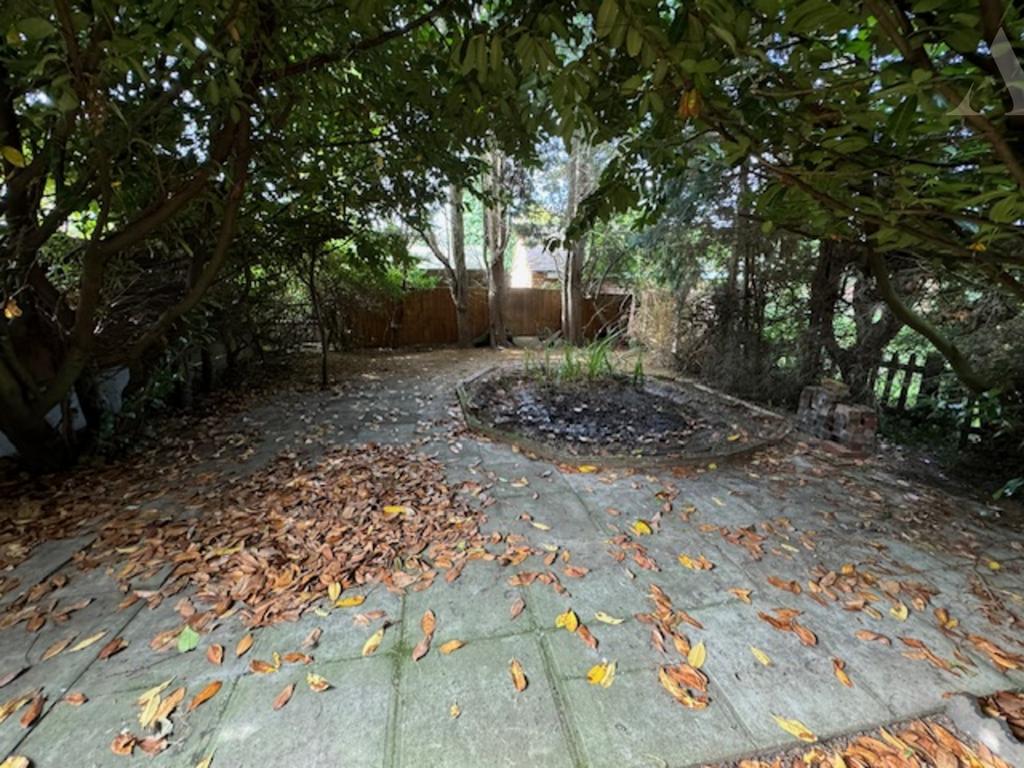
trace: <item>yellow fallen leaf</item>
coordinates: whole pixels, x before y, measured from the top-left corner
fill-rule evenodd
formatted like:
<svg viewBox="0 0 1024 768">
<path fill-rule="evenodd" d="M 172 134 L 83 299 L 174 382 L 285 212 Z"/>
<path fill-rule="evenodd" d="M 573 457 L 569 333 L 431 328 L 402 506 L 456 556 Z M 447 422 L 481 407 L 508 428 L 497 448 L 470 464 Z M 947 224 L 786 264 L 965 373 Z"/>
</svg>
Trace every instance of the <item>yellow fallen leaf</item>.
<svg viewBox="0 0 1024 768">
<path fill-rule="evenodd" d="M 615 661 L 609 662 L 605 661 L 601 663 L 593 666 L 587 673 L 587 680 L 592 685 L 599 685 L 606 688 L 610 687 L 614 679 L 617 665 Z"/>
<path fill-rule="evenodd" d="M 1001 563 L 995 560 L 989 560 L 987 563 L 987 567 L 991 570 L 996 571 L 1002 569 Z"/>
<path fill-rule="evenodd" d="M 578 617 L 573 610 L 570 609 L 556 616 L 555 623 L 556 628 L 564 628 L 571 633 L 576 631 L 579 626 L 579 621 Z"/>
<path fill-rule="evenodd" d="M 30 762 L 26 757 L 15 755 L 11 755 L 4 759 L 0 764 L 0 768 L 29 768 Z"/>
<path fill-rule="evenodd" d="M 144 706 L 153 698 L 157 696 L 173 683 L 173 678 L 170 678 L 162 683 L 149 689 L 139 696 L 136 703 L 140 706 Z"/>
<path fill-rule="evenodd" d="M 451 719 L 457 719 L 461 714 L 461 709 L 457 703 L 453 703 L 450 707 L 449 713 Z"/>
<path fill-rule="evenodd" d="M 614 617 L 602 611 L 598 611 L 595 615 L 595 619 L 603 623 L 611 625 L 618 625 L 623 623 L 624 619 Z"/>
<path fill-rule="evenodd" d="M 713 471 L 717 469 L 718 467 L 717 463 L 710 463 L 707 465 L 707 469 Z"/>
<path fill-rule="evenodd" d="M 328 597 L 331 602 L 335 602 L 339 599 L 341 592 L 341 584 L 335 580 L 328 585 Z"/>
<path fill-rule="evenodd" d="M 764 666 L 769 668 L 772 664 L 772 660 L 765 652 L 751 645 L 749 647 L 754 657 Z"/>
<path fill-rule="evenodd" d="M 444 643 L 439 647 L 439 651 L 444 655 L 448 655 L 458 650 L 464 646 L 464 642 L 458 639 L 454 639 Z"/>
<path fill-rule="evenodd" d="M 515 689 L 519 692 L 524 691 L 528 685 L 528 681 L 522 666 L 520 662 L 516 659 L 511 659 L 509 669 Z"/>
<path fill-rule="evenodd" d="M 730 434 L 726 439 L 730 442 L 734 442 L 740 439 L 741 435 L 738 433 L 733 433 L 735 434 Z"/>
<path fill-rule="evenodd" d="M 577 470 L 581 473 L 593 473 L 598 471 L 598 467 L 591 465 L 580 465 Z"/>
<path fill-rule="evenodd" d="M 213 758 L 213 754 L 211 754 L 206 757 L 196 764 L 195 768 L 210 768 Z"/>
<path fill-rule="evenodd" d="M 891 607 L 889 613 L 895 618 L 900 621 L 905 621 L 909 615 L 909 611 L 906 605 L 900 602 Z"/>
<path fill-rule="evenodd" d="M 834 674 L 841 684 L 849 688 L 853 688 L 854 687 L 852 682 L 845 670 L 845 662 L 837 658 L 833 658 L 832 661 Z"/>
<path fill-rule="evenodd" d="M 750 605 L 752 591 L 748 589 L 734 588 L 730 588 L 728 591 L 735 597 L 745 603 Z"/>
<path fill-rule="evenodd" d="M 714 496 L 713 495 L 712 500 L 716 505 L 720 507 L 724 507 L 726 506 L 725 502 L 720 499 L 720 498 Z"/>
<path fill-rule="evenodd" d="M 383 512 L 385 517 L 392 518 L 404 514 L 410 514 L 414 511 L 407 506 L 397 505 L 387 505 L 383 507 Z"/>
<path fill-rule="evenodd" d="M 706 658 L 706 648 L 704 642 L 702 641 L 691 647 L 691 648 L 687 656 L 687 663 L 695 669 L 699 669 L 704 665 Z"/>
<path fill-rule="evenodd" d="M 797 738 L 808 743 L 813 743 L 817 742 L 817 738 L 810 729 L 799 720 L 781 717 L 773 714 L 772 716 L 778 726 L 788 733 Z"/>
<path fill-rule="evenodd" d="M 652 535 L 653 530 L 649 523 L 643 520 L 636 520 L 632 525 L 633 532 L 637 535 Z"/>
<path fill-rule="evenodd" d="M 321 675 L 310 672 L 308 673 L 306 678 L 309 688 L 315 692 L 319 693 L 328 690 L 331 686 L 329 682 L 323 677 Z"/>
<path fill-rule="evenodd" d="M 385 630 L 384 630 L 383 626 L 367 639 L 362 649 L 362 656 L 369 656 L 376 652 L 380 645 L 383 639 Z"/>
<path fill-rule="evenodd" d="M 161 705 L 161 699 L 159 695 L 155 695 L 147 701 L 139 715 L 139 719 L 140 725 L 144 728 L 149 728 L 155 720 Z"/>
<path fill-rule="evenodd" d="M 547 531 L 551 530 L 551 526 L 545 523 L 537 521 L 530 521 L 530 524 L 538 530 Z"/>
<path fill-rule="evenodd" d="M 364 595 L 351 595 L 349 596 L 335 601 L 334 605 L 338 608 L 346 608 L 359 606 L 363 604 L 366 599 Z"/>
<path fill-rule="evenodd" d="M 107 630 L 102 630 L 82 640 L 70 648 L 68 653 L 80 651 L 90 646 L 107 634 Z"/>
</svg>

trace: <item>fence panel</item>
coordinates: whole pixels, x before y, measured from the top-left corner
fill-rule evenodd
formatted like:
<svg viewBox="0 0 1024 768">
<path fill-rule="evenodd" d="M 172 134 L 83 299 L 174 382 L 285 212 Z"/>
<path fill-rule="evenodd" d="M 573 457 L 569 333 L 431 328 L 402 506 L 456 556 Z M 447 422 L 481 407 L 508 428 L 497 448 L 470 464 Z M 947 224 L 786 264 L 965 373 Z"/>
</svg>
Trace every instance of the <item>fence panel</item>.
<svg viewBox="0 0 1024 768">
<path fill-rule="evenodd" d="M 446 287 L 406 293 L 400 300 L 381 299 L 373 305 L 353 308 L 346 314 L 349 344 L 356 347 L 397 347 L 457 343 L 456 308 Z M 542 336 L 558 331 L 561 326 L 561 296 L 558 290 L 538 288 L 509 289 L 506 294 L 506 323 L 513 336 Z M 583 301 L 584 333 L 591 338 L 628 318 L 630 299 L 629 295 L 604 294 Z M 470 325 L 475 338 L 487 332 L 489 318 L 486 288 L 472 288 L 469 297 Z"/>
</svg>

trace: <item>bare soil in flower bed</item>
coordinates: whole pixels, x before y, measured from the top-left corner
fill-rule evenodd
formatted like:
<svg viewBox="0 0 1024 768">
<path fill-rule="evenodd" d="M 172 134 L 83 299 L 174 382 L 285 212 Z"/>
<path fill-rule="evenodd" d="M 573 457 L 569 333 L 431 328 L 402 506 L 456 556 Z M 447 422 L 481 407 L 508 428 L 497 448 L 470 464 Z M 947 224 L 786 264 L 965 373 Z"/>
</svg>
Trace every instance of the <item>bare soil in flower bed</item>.
<svg viewBox="0 0 1024 768">
<path fill-rule="evenodd" d="M 519 371 L 491 371 L 468 383 L 464 391 L 467 410 L 485 426 L 548 445 L 579 456 L 665 456 L 683 454 L 689 457 L 729 455 L 753 444 L 764 442 L 780 432 L 782 422 L 770 414 L 755 410 L 742 403 L 689 384 L 647 378 L 641 385 L 628 376 L 608 376 L 593 380 L 561 381 L 531 376 Z"/>
</svg>

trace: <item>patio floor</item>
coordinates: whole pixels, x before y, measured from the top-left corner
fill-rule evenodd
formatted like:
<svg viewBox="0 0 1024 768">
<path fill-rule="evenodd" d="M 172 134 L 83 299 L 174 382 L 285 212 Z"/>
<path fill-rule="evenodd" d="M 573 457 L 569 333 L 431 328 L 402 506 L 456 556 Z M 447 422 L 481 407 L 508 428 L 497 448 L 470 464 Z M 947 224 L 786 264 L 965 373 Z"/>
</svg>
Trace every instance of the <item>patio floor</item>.
<svg viewBox="0 0 1024 768">
<path fill-rule="evenodd" d="M 30 703 L 0 723 L 0 755 L 23 754 L 36 766 L 195 765 L 212 755 L 211 768 L 260 765 L 347 766 L 691 766 L 797 745 L 774 717 L 796 719 L 821 740 L 939 711 L 950 692 L 988 693 L 1024 684 L 1019 662 L 1024 646 L 1024 537 L 991 521 L 979 503 L 901 481 L 876 460 L 861 461 L 792 440 L 745 463 L 646 473 L 560 468 L 459 431 L 452 383 L 494 360 L 493 352 L 448 352 L 356 357 L 341 384 L 325 392 L 286 388 L 239 405 L 231 414 L 198 421 L 153 459 L 167 468 L 162 475 L 139 475 L 130 506 L 193 516 L 198 488 L 207 504 L 283 450 L 311 457 L 333 446 L 392 442 L 442 462 L 450 484 L 484 515 L 483 533 L 531 547 L 536 553 L 513 565 L 471 561 L 455 579 L 399 594 L 378 584 L 351 591 L 366 596 L 357 609 L 324 607 L 297 620 L 255 629 L 253 648 L 239 658 L 234 647 L 248 631 L 235 616 L 215 623 L 192 652 L 151 649 L 153 637 L 180 623 L 177 594 L 151 610 L 143 598 L 123 608 L 116 567 L 83 568 L 95 532 L 87 525 L 43 541 L 4 578 L 0 618 L 38 583 L 50 620 L 31 631 L 24 620 L 0 631 L 0 678 L 23 670 L 0 689 L 0 702 L 42 690 L 42 712 L 25 728 L 20 722 Z M 170 718 L 165 750 L 153 758 L 116 756 L 110 745 L 124 729 L 141 738 L 139 695 L 170 679 L 163 695 L 183 685 L 187 696 Z M 706 708 L 687 708 L 659 682 L 659 669 L 684 663 L 672 632 L 705 649 L 688 655 L 708 680 Z M 269 674 L 253 674 L 249 662 L 298 651 L 314 628 L 323 630 L 309 664 L 284 665 Z M 383 610 L 391 623 L 373 655 L 362 655 L 374 628 L 353 616 Z M 433 647 L 420 661 L 411 659 L 428 609 L 436 618 Z M 591 631 L 597 648 L 555 621 L 569 609 Z M 659 623 L 655 587 L 688 619 Z M 72 646 L 43 661 L 43 652 L 69 636 L 76 644 L 102 631 L 107 634 L 76 652 Z M 617 664 L 608 687 L 588 683 L 588 671 L 603 661 Z M 213 680 L 223 683 L 215 696 L 188 713 L 186 704 Z M 171 564 L 154 578 L 130 586 L 148 597 L 171 573 Z M 309 671 L 329 680 L 331 689 L 317 694 L 306 685 Z M 509 672 L 511 659 L 519 661 L 528 682 L 519 692 Z M 214 642 L 225 647 L 224 663 L 214 666 L 204 655 Z M 104 660 L 99 651 L 115 636 L 128 645 Z M 297 684 L 289 703 L 275 710 L 274 699 L 287 684 Z M 70 691 L 86 695 L 80 707 L 61 700 Z M 448 655 L 438 649 L 449 639 L 465 644 Z M 60 609 L 87 598 L 88 604 L 62 617 Z M 21 520 L 18 530 L 35 531 L 36 522 Z"/>
</svg>

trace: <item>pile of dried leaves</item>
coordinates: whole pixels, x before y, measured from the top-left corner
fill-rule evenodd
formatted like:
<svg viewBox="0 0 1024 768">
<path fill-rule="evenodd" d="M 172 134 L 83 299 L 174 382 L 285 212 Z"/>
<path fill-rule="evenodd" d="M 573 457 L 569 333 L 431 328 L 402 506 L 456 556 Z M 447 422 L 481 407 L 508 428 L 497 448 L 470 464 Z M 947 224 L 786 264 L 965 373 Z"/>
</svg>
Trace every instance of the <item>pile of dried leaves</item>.
<svg viewBox="0 0 1024 768">
<path fill-rule="evenodd" d="M 1024 742 L 1024 692 L 1002 691 L 981 699 L 981 706 L 984 712 L 990 716 L 1005 720 L 1011 731 L 1017 740 Z"/>
<path fill-rule="evenodd" d="M 127 584 L 157 573 L 168 564 L 173 568 L 158 591 L 132 593 L 126 600 L 145 598 L 152 606 L 192 586 L 197 601 L 211 605 L 218 616 L 235 607 L 249 626 L 262 626 L 285 620 L 295 620 L 317 600 L 365 584 L 380 583 L 393 590 L 427 588 L 442 570 L 448 580 L 456 578 L 468 560 L 486 558 L 476 513 L 446 484 L 442 465 L 399 446 L 369 445 L 332 450 L 312 466 L 297 466 L 294 460 L 283 459 L 226 491 L 224 495 L 205 499 L 194 517 L 161 510 L 129 510 L 111 517 L 100 528 L 98 540 L 79 560 L 84 568 L 114 561 L 121 564 L 115 576 Z M 189 620 L 199 630 L 202 617 Z"/>
<path fill-rule="evenodd" d="M 940 724 L 926 721 L 915 721 L 892 732 L 882 727 L 876 735 L 868 734 L 853 738 L 841 746 L 813 748 L 800 754 L 766 760 L 743 760 L 738 763 L 738 768 L 883 768 L 1008 768 L 1012 768 L 980 743 L 976 748 L 966 743 Z M 814 741 L 814 737 L 809 734 L 805 741 Z"/>
</svg>

